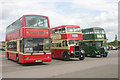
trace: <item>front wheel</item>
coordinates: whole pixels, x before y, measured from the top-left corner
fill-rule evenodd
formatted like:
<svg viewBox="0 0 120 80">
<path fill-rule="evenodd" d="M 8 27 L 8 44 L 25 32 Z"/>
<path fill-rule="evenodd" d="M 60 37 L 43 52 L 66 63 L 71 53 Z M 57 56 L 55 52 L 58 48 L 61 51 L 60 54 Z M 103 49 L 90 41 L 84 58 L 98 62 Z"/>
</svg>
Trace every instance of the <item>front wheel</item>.
<svg viewBox="0 0 120 80">
<path fill-rule="evenodd" d="M 80 54 L 79 56 L 79 60 L 84 60 L 85 58 L 85 54 Z"/>
<path fill-rule="evenodd" d="M 63 59 L 66 61 L 68 61 L 70 58 L 69 54 L 66 52 L 64 52 L 63 55 Z"/>
<path fill-rule="evenodd" d="M 107 54 L 106 51 L 103 55 L 103 57 L 107 57 Z"/>
</svg>

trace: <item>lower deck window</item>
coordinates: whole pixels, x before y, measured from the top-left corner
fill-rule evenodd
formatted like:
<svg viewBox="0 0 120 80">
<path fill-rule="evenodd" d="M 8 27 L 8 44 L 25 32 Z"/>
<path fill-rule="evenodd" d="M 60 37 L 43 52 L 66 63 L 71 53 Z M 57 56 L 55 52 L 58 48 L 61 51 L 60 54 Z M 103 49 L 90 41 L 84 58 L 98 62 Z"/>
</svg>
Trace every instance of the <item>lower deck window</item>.
<svg viewBox="0 0 120 80">
<path fill-rule="evenodd" d="M 35 53 L 46 52 L 50 52 L 50 42 L 51 40 L 49 39 L 45 39 L 41 38 L 43 39 L 39 38 L 25 38 L 24 41 L 24 53 Z"/>
</svg>

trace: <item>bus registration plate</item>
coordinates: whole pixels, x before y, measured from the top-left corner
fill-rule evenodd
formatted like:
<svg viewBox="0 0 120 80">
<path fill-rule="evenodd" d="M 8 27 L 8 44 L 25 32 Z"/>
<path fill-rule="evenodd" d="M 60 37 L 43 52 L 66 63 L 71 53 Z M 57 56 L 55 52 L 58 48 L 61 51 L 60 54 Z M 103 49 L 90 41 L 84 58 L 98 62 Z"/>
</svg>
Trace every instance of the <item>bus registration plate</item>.
<svg viewBox="0 0 120 80">
<path fill-rule="evenodd" d="M 36 62 L 42 62 L 42 60 L 36 60 Z"/>
</svg>

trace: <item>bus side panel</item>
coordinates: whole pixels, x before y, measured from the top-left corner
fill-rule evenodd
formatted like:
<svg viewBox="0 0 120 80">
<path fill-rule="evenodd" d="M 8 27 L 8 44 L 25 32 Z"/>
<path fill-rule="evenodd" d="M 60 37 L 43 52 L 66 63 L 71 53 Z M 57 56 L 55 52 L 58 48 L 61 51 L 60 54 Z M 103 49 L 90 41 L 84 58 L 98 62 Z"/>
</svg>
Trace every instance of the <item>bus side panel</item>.
<svg viewBox="0 0 120 80">
<path fill-rule="evenodd" d="M 54 54 L 54 57 L 57 58 L 63 58 L 62 54 L 65 50 L 68 51 L 67 49 L 51 49 L 52 54 Z"/>
<path fill-rule="evenodd" d="M 72 36 L 74 35 L 70 33 L 68 34 L 61 34 L 61 39 L 83 39 L 83 38 L 82 34 L 78 34 L 77 32 L 78 36 L 74 37 L 76 36 Z"/>
<path fill-rule="evenodd" d="M 20 64 L 21 63 L 23 63 L 23 59 L 24 61 L 23 56 L 22 54 L 18 54 Z"/>
<path fill-rule="evenodd" d="M 16 61 L 16 53 L 13 53 L 9 52 L 9 59 L 11 59 L 15 61 Z"/>
<path fill-rule="evenodd" d="M 15 31 L 8 34 L 6 34 L 6 41 L 14 40 L 22 38 L 22 29 L 19 29 Z"/>
</svg>

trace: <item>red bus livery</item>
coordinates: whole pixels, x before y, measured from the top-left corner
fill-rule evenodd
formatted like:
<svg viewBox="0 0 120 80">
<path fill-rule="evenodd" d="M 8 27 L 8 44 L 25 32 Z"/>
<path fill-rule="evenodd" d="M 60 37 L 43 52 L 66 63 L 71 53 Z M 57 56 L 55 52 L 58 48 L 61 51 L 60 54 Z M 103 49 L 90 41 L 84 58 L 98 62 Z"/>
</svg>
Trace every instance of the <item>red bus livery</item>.
<svg viewBox="0 0 120 80">
<path fill-rule="evenodd" d="M 74 58 L 76 57 L 80 59 L 78 60 L 84 60 L 85 56 L 85 54 L 83 50 L 81 50 L 78 43 L 79 43 L 79 41 L 83 39 L 81 30 L 79 26 L 73 25 L 62 25 L 64 26 L 54 27 L 56 28 L 51 28 L 51 32 L 52 44 L 51 49 L 52 57 L 57 58 L 61 58 L 65 60 L 69 60 L 70 58 Z"/>
<path fill-rule="evenodd" d="M 50 50 L 51 41 L 50 28 L 49 21 L 48 17 L 40 15 L 23 15 L 23 16 L 7 27 L 6 32 L 6 57 L 7 59 L 11 59 L 18 62 L 19 63 L 27 63 L 44 62 L 50 62 L 51 60 L 51 48 Z"/>
</svg>

